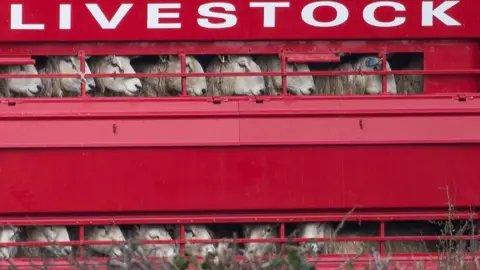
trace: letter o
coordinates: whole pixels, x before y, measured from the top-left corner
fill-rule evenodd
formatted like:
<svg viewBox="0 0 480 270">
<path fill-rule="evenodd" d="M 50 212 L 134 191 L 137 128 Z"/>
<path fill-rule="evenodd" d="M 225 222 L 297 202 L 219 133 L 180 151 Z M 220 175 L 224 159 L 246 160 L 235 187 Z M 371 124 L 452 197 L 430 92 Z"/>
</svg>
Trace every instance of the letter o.
<svg viewBox="0 0 480 270">
<path fill-rule="evenodd" d="M 382 22 L 377 20 L 374 15 L 375 10 L 380 7 L 391 7 L 395 9 L 395 11 L 406 11 L 405 6 L 401 4 L 396 2 L 386 1 L 382 1 L 380 2 L 375 2 L 370 4 L 366 6 L 363 12 L 363 17 L 365 21 L 369 24 L 373 26 L 380 27 L 393 27 L 398 26 L 402 24 L 406 21 L 406 17 L 395 17 L 393 21 L 387 22 Z"/>
<path fill-rule="evenodd" d="M 321 2 L 314 2 L 307 5 L 303 8 L 301 15 L 304 22 L 312 26 L 317 27 L 332 27 L 340 25 L 347 21 L 349 14 L 348 9 L 342 4 L 336 2 L 330 1 L 325 1 Z M 336 18 L 332 21 L 328 22 L 321 22 L 316 20 L 313 15 L 314 12 L 317 7 L 331 7 L 335 9 L 337 14 Z"/>
</svg>

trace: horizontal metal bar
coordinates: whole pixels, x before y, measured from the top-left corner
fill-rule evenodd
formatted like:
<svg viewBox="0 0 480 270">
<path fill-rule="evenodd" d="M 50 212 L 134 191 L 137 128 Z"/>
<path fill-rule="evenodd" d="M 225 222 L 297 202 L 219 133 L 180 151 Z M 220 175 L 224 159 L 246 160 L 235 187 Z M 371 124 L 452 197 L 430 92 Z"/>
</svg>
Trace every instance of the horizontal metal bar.
<svg viewBox="0 0 480 270">
<path fill-rule="evenodd" d="M 22 57 L 20 56 L 0 56 L 0 65 L 34 65 L 36 61 L 29 56 Z"/>
<path fill-rule="evenodd" d="M 128 98 L 32 98 L 6 99 L 0 100 L 0 119 L 76 118 L 106 118 L 171 117 L 193 117 L 198 118 L 214 116 L 234 117 L 243 116 L 258 117 L 287 115 L 292 116 L 332 116 L 336 115 L 349 116 L 361 115 L 366 116 L 373 115 L 377 116 L 438 115 L 463 115 L 468 114 L 475 115 L 480 112 L 480 94 L 471 93 L 467 102 L 460 102 L 454 99 L 456 95 L 422 95 L 412 96 L 406 95 L 362 96 L 298 96 L 266 97 L 264 104 L 255 104 L 256 99 L 249 97 L 229 97 L 222 100 L 226 101 L 221 104 L 211 104 L 212 97 L 192 97 Z"/>
<path fill-rule="evenodd" d="M 402 70 L 380 71 L 321 71 L 299 72 L 236 72 L 186 73 L 105 73 L 85 74 L 85 78 L 105 78 L 110 77 L 114 78 L 131 77 L 141 78 L 158 77 L 216 77 L 230 77 L 269 76 L 280 76 L 284 75 L 289 76 L 324 76 L 347 75 L 430 75 L 480 75 L 480 69 L 467 69 L 465 70 Z M 0 74 L 0 79 L 3 78 L 80 78 L 82 74 Z"/>
<path fill-rule="evenodd" d="M 47 263 L 44 258 L 15 258 L 7 260 L 0 260 L 0 267 L 8 268 L 13 266 L 20 269 L 36 269 L 48 266 L 49 269 L 78 269 L 78 265 L 84 266 L 91 265 L 97 270 L 104 269 L 112 269 L 106 264 L 112 259 L 105 257 L 88 257 L 88 259 L 74 258 L 74 265 L 72 265 L 72 259 L 56 258 L 49 259 Z M 312 256 L 306 254 L 305 256 L 309 262 L 317 265 L 316 269 L 329 270 L 335 270 L 344 265 L 346 261 L 352 260 L 353 269 L 369 269 L 368 264 L 374 264 L 375 260 L 371 254 L 367 253 L 362 255 L 352 254 L 324 254 Z M 410 253 L 408 254 L 399 254 L 379 255 L 378 258 L 383 261 L 388 258 L 390 264 L 400 268 L 405 267 L 409 268 L 422 266 L 427 267 L 421 269 L 438 269 L 438 263 L 447 259 L 447 255 L 432 253 Z M 476 261 L 479 253 L 469 253 L 462 254 L 462 261 L 466 266 Z M 158 257 L 146 257 L 147 261 L 158 263 L 166 260 L 164 258 Z M 276 258 L 279 255 L 266 255 L 261 257 L 266 260 Z M 239 262 L 243 260 L 243 256 L 235 256 L 236 261 Z M 196 257 L 198 263 L 204 260 L 200 257 Z M 192 257 L 186 256 L 188 262 Z M 285 258 L 289 255 L 284 255 L 280 258 Z"/>
<path fill-rule="evenodd" d="M 286 61 L 289 62 L 297 62 L 302 63 L 302 62 L 306 63 L 313 62 L 322 62 L 320 63 L 329 62 L 334 62 L 339 63 L 341 59 L 339 58 L 341 57 L 334 55 L 336 54 L 286 54 Z"/>
<path fill-rule="evenodd" d="M 415 212 L 409 211 L 399 212 L 401 211 L 369 212 L 359 210 L 347 216 L 345 212 L 330 213 L 326 212 L 295 212 L 288 211 L 272 213 L 263 213 L 259 214 L 238 212 L 229 214 L 222 213 L 200 214 L 193 213 L 173 214 L 169 213 L 153 214 L 109 215 L 79 215 L 75 216 L 70 214 L 69 217 L 35 216 L 30 215 L 8 216 L 0 216 L 0 225 L 27 226 L 60 225 L 106 225 L 113 224 L 122 225 L 145 224 L 203 224 L 209 223 L 213 224 L 232 223 L 277 223 L 308 222 L 347 221 L 410 221 L 433 220 L 446 220 L 450 219 L 461 220 L 480 220 L 480 213 L 472 211 L 457 209 L 454 214 L 439 210 L 428 210 L 416 209 Z"/>
<path fill-rule="evenodd" d="M 451 236 L 447 235 L 439 236 L 425 236 L 374 236 L 366 237 L 362 236 L 354 237 L 336 237 L 335 239 L 325 238 L 291 238 L 290 240 L 287 238 L 270 238 L 264 239 L 242 238 L 232 239 L 230 238 L 214 239 L 205 240 L 207 239 L 171 240 L 152 240 L 134 241 L 135 243 L 140 245 L 149 244 L 205 244 L 228 243 L 284 243 L 288 241 L 295 243 L 303 243 L 312 241 L 321 242 L 343 242 L 358 241 L 369 242 L 390 241 L 394 242 L 403 241 L 428 241 L 459 240 L 480 240 L 480 235 L 458 236 Z M 72 240 L 74 241 L 44 242 L 30 242 L 26 241 L 22 242 L 4 242 L 0 243 L 0 247 L 17 246 L 49 246 L 53 245 L 64 246 L 78 246 L 82 245 L 86 246 L 95 245 L 117 245 L 126 244 L 131 242 L 127 240 L 123 241 L 102 241 Z"/>
</svg>

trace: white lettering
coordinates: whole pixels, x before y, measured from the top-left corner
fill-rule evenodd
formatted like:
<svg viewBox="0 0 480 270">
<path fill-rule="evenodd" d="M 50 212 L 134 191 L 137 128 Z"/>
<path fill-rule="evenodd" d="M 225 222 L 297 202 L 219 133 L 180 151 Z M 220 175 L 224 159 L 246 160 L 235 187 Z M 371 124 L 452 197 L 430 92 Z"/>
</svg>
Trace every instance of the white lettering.
<svg viewBox="0 0 480 270">
<path fill-rule="evenodd" d="M 386 22 L 382 22 L 377 20 L 374 15 L 377 8 L 382 7 L 391 7 L 398 11 L 406 11 L 405 6 L 399 3 L 390 1 L 382 1 L 378 2 L 372 3 L 366 6 L 363 12 L 363 17 L 365 21 L 369 24 L 373 26 L 380 27 L 393 27 L 398 26 L 402 24 L 406 21 L 406 17 L 395 17 L 392 21 Z"/>
<path fill-rule="evenodd" d="M 459 1 L 446 1 L 441 4 L 435 9 L 433 7 L 433 1 L 423 1 L 422 4 L 422 26 L 433 26 L 433 17 L 435 17 L 446 25 L 449 26 L 459 26 L 462 24 L 457 21 L 445 13 L 449 9 L 459 3 Z"/>
<path fill-rule="evenodd" d="M 342 4 L 336 2 L 330 1 L 323 1 L 321 2 L 314 2 L 309 4 L 304 7 L 301 13 L 302 18 L 304 22 L 312 26 L 317 27 L 332 27 L 340 25 L 347 21 L 349 14 L 348 9 Z M 314 10 L 319 7 L 331 7 L 335 9 L 337 14 L 336 18 L 332 21 L 328 22 L 323 22 L 317 21 L 314 17 Z"/>
<path fill-rule="evenodd" d="M 60 5 L 59 16 L 59 28 L 63 30 L 66 30 L 71 29 L 71 5 L 69 4 L 62 4 Z"/>
<path fill-rule="evenodd" d="M 249 7 L 257 7 L 264 8 L 264 27 L 267 28 L 275 27 L 276 18 L 275 13 L 275 9 L 278 7 L 286 7 L 286 8 L 290 7 L 290 3 L 288 2 L 251 2 Z"/>
<path fill-rule="evenodd" d="M 106 18 L 104 12 L 99 8 L 98 4 L 86 4 L 86 6 L 95 19 L 103 29 L 116 29 L 116 28 L 133 5 L 134 4 L 122 4 L 118 10 L 116 12 L 110 21 Z"/>
<path fill-rule="evenodd" d="M 179 19 L 181 15 L 177 12 L 165 13 L 160 13 L 158 9 L 180 9 L 182 4 L 176 3 L 166 3 L 162 4 L 148 4 L 147 11 L 148 9 L 147 20 L 147 29 L 181 29 L 181 23 L 160 23 L 158 19 L 164 18 L 168 18 Z"/>
<path fill-rule="evenodd" d="M 15 30 L 44 30 L 45 27 L 44 24 L 24 24 L 23 21 L 23 5 L 21 4 L 12 4 L 11 7 L 11 14 L 10 20 L 11 24 L 10 29 Z"/>
<path fill-rule="evenodd" d="M 198 10 L 199 15 L 206 17 L 217 18 L 223 19 L 225 21 L 221 23 L 212 23 L 206 18 L 201 18 L 197 19 L 197 23 L 202 27 L 206 28 L 213 29 L 229 28 L 235 26 L 237 22 L 236 16 L 232 14 L 220 13 L 211 11 L 211 8 L 222 8 L 226 11 L 231 11 L 229 12 L 235 11 L 235 8 L 231 3 L 215 2 L 213 3 L 209 3 L 201 5 Z"/>
</svg>

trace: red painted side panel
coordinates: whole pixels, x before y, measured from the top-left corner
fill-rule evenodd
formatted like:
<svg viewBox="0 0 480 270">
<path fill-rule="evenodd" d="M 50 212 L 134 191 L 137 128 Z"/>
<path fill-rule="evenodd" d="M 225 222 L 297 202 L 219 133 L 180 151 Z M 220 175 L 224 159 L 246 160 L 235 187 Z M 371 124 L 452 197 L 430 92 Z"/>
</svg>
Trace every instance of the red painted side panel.
<svg viewBox="0 0 480 270">
<path fill-rule="evenodd" d="M 431 38 L 474 38 L 480 36 L 478 29 L 480 18 L 477 13 L 480 8 L 480 2 L 473 0 L 451 1 L 437 0 L 429 1 L 407 0 L 395 1 L 397 10 L 387 6 L 381 6 L 370 16 L 372 20 L 367 20 L 368 15 L 364 15 L 367 6 L 385 1 L 360 0 L 356 1 L 339 0 L 334 1 L 339 8 L 338 15 L 332 7 L 322 7 L 314 8 L 316 4 L 326 2 L 309 0 L 277 1 L 289 6 L 276 8 L 275 13 L 269 11 L 265 19 L 263 8 L 250 7 L 250 3 L 263 1 L 246 1 L 232 0 L 220 1 L 229 6 L 212 8 L 211 11 L 221 13 L 222 18 L 227 14 L 230 24 L 219 28 L 225 19 L 206 17 L 206 12 L 198 12 L 202 5 L 219 2 L 204 0 L 178 0 L 166 2 L 177 5 L 170 9 L 161 9 L 160 12 L 173 14 L 163 14 L 163 18 L 157 18 L 158 9 L 150 5 L 150 13 L 148 4 L 159 4 L 158 1 L 147 1 L 143 0 L 121 1 L 51 0 L 47 1 L 29 0 L 2 0 L 0 4 L 0 17 L 5 19 L 0 23 L 0 35 L 3 41 L 141 41 L 166 40 L 170 41 L 227 40 L 274 40 L 347 39 L 400 39 Z M 390 27 L 374 26 L 373 18 L 382 23 L 394 22 L 395 18 L 399 22 Z M 314 25 L 319 22 L 325 23 L 333 21 L 337 16 L 338 24 L 331 27 Z M 207 28 L 198 22 L 203 19 L 208 19 L 213 28 Z M 181 24 L 179 28 L 165 24 L 162 29 L 156 27 L 157 23 Z M 89 11 L 86 4 L 99 5 Z M 125 10 L 118 11 L 123 3 Z M 309 12 L 309 4 L 312 8 L 313 12 Z M 60 8 L 60 4 L 67 5 Z M 113 20 L 115 14 L 119 15 Z"/>
<path fill-rule="evenodd" d="M 350 208 L 443 207 L 448 200 L 444 187 L 449 186 L 456 207 L 480 206 L 480 170 L 476 167 L 480 149 L 480 144 L 473 145 L 363 146 L 234 147 L 180 148 L 134 148 L 78 149 L 0 150 L 0 178 L 5 188 L 0 189 L 1 204 L 0 213 L 71 212 L 185 211 L 228 210 L 346 209 Z"/>
<path fill-rule="evenodd" d="M 319 209 L 340 210 L 353 208 L 378 209 L 445 207 L 447 202 L 446 185 L 456 207 L 480 206 L 480 171 L 477 166 L 480 153 L 480 113 L 477 96 L 462 102 L 448 97 L 437 96 L 428 98 L 366 98 L 270 101 L 260 104 L 249 101 L 231 101 L 220 104 L 188 101 L 164 102 L 145 101 L 133 102 L 117 100 L 90 102 L 82 98 L 76 102 L 44 102 L 32 100 L 12 106 L 0 105 L 0 178 L 5 188 L 0 189 L 0 213 L 40 213 L 161 211 L 272 210 Z"/>
</svg>

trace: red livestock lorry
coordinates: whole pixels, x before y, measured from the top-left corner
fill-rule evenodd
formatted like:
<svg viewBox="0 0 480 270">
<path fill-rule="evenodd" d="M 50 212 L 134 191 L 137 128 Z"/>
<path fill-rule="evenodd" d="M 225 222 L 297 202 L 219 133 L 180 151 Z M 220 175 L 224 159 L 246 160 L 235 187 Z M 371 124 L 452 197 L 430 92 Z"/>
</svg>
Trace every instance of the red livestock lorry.
<svg viewBox="0 0 480 270">
<path fill-rule="evenodd" d="M 164 1 L 4 0 L 0 3 L 0 14 L 5 20 L 0 25 L 0 63 L 5 70 L 0 76 L 4 89 L 13 91 L 14 80 L 42 78 L 41 90 L 47 80 L 75 78 L 82 83 L 76 97 L 39 96 L 29 88 L 26 96 L 5 94 L 0 99 L 0 223 L 4 231 L 14 231 L 14 235 L 0 236 L 1 247 L 47 247 L 52 241 L 28 241 L 31 228 L 68 226 L 69 241 L 52 240 L 60 246 L 70 245 L 80 252 L 48 259 L 48 266 L 57 269 L 71 269 L 86 260 L 83 251 L 91 244 L 105 245 L 110 242 L 86 241 L 87 228 L 115 225 L 122 227 L 143 224 L 172 226 L 179 229 L 179 237 L 147 243 L 177 243 L 183 255 L 187 243 L 220 243 L 219 236 L 200 240 L 187 226 L 194 224 L 208 225 L 214 233 L 231 228 L 224 237 L 241 244 L 249 241 L 274 242 L 283 247 L 309 241 L 310 237 L 289 238 L 296 225 L 306 222 L 336 226 L 338 238 L 314 237 L 318 242 L 375 241 L 380 247 L 362 253 L 305 255 L 319 270 L 351 266 L 361 269 L 393 269 L 398 266 L 438 269 L 452 251 L 389 253 L 385 244 L 396 240 L 446 242 L 467 241 L 460 262 L 475 267 L 478 213 L 475 208 L 480 205 L 480 170 L 477 166 L 480 155 L 480 85 L 479 0 L 318 1 L 312 0 L 241 1 L 181 0 Z M 189 77 L 218 77 L 280 76 L 280 95 L 209 95 L 191 96 L 187 90 Z M 376 94 L 351 94 L 355 89 L 344 89 L 348 94 L 296 95 L 287 85 L 292 75 L 313 77 L 340 76 L 359 79 L 382 76 L 381 91 Z M 152 77 L 163 78 L 180 77 L 181 94 L 160 96 L 116 95 L 99 97 L 90 94 L 88 80 L 110 78 L 114 81 L 135 77 L 143 82 Z M 88 60 L 101 56 L 125 56 L 133 62 L 140 57 L 167 56 L 178 56 L 182 65 L 178 73 L 129 71 L 116 63 L 116 72 L 88 72 Z M 223 61 L 234 55 L 274 55 L 281 61 L 280 69 L 268 72 L 209 72 L 207 66 L 214 58 Z M 409 95 L 397 83 L 397 94 L 387 91 L 387 74 L 399 77 L 419 74 L 421 90 Z M 372 55 L 382 61 L 372 70 L 335 68 L 355 56 Z M 34 268 L 46 260 L 42 257 L 4 255 L 1 266 Z M 42 63 L 72 55 L 76 60 L 64 60 L 79 72 L 40 72 Z M 257 237 L 243 234 L 240 225 L 275 224 L 275 237 Z M 388 234 L 390 228 L 423 228 L 436 227 L 431 235 L 409 233 Z M 191 56 L 196 57 L 206 72 L 192 72 L 187 60 Z M 420 58 L 422 66 L 419 70 L 408 69 L 408 62 Z M 367 226 L 375 235 L 353 237 Z M 108 257 L 97 256 L 88 263 L 101 265 Z M 306 64 L 311 70 L 299 71 L 293 63 Z M 38 74 L 28 74 L 26 66 L 38 68 Z M 468 230 L 451 229 L 465 224 L 470 224 Z M 341 238 L 343 228 L 353 233 Z M 386 260 L 391 264 L 382 268 L 378 265 Z"/>
</svg>

